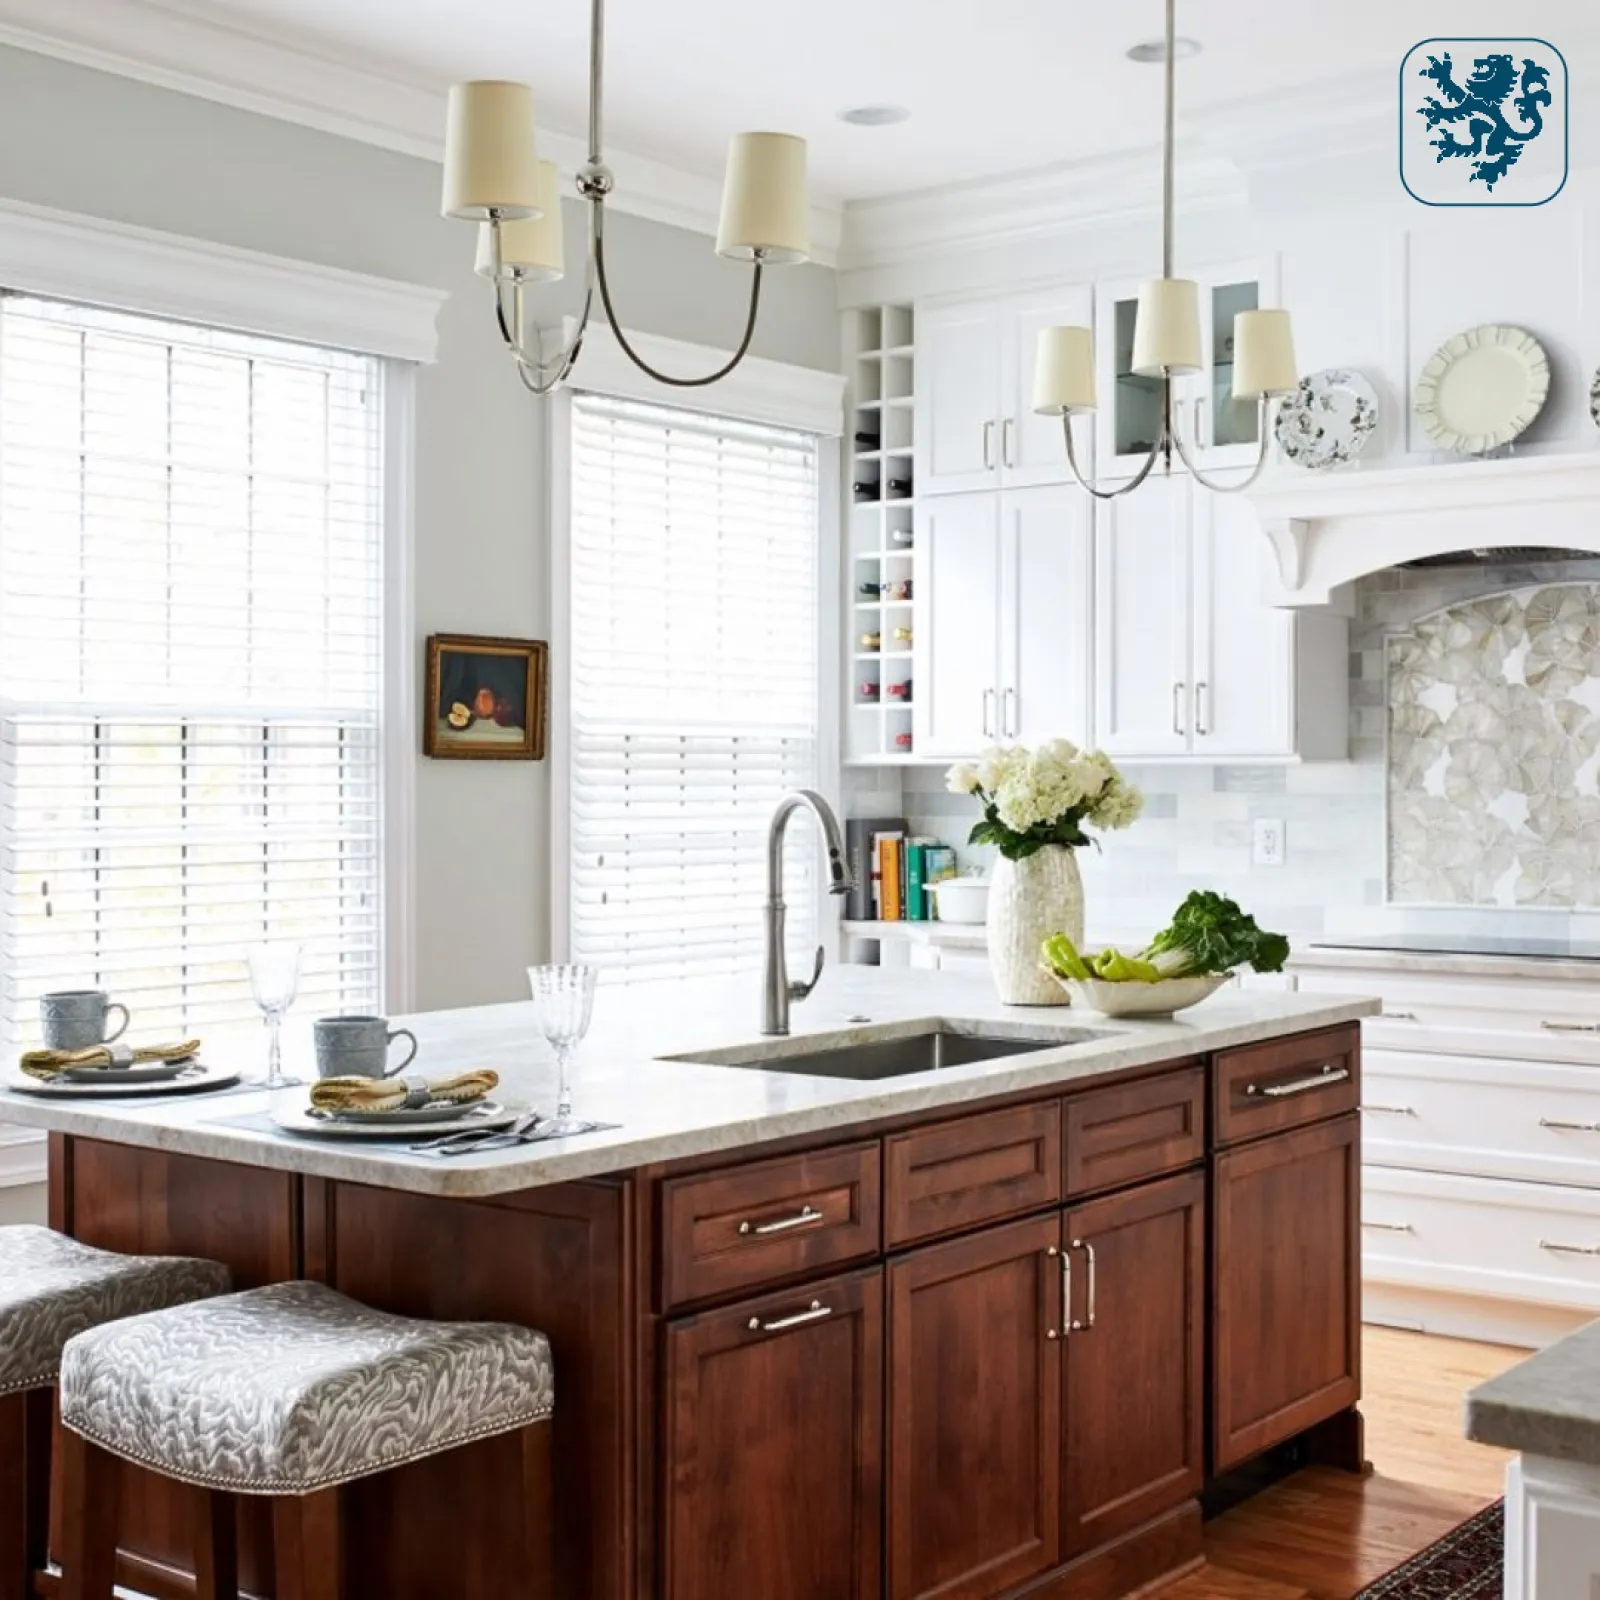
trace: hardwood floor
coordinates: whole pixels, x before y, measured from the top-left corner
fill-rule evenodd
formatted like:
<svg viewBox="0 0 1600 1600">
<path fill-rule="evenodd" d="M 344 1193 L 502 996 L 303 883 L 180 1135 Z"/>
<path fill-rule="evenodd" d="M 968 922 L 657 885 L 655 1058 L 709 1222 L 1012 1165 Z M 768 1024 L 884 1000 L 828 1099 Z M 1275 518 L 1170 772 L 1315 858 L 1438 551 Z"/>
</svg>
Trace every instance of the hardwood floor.
<svg viewBox="0 0 1600 1600">
<path fill-rule="evenodd" d="M 1207 1525 L 1205 1566 L 1156 1592 L 1151 1600 L 1345 1600 L 1500 1495 L 1506 1453 L 1468 1442 L 1461 1434 L 1462 1397 L 1467 1389 L 1523 1359 L 1526 1351 L 1367 1327 L 1363 1341 L 1366 1447 L 1375 1472 L 1367 1479 L 1320 1467 L 1302 1472 Z"/>
</svg>

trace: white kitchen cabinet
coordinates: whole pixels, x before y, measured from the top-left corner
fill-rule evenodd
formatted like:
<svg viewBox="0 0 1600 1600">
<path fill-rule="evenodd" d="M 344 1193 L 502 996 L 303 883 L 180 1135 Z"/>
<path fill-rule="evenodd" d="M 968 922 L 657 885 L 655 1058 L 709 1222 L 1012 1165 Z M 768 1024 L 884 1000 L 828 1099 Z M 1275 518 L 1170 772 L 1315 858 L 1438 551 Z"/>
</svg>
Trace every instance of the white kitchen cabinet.
<svg viewBox="0 0 1600 1600">
<path fill-rule="evenodd" d="M 1089 510 L 1081 494 L 1059 487 L 935 497 L 918 508 L 917 534 L 915 749 L 924 755 L 969 757 L 999 739 L 1087 738 L 1091 596 Z"/>
<path fill-rule="evenodd" d="M 1037 332 L 1059 323 L 1089 324 L 1093 297 L 1086 286 L 1046 288 L 995 300 L 918 307 L 917 316 L 916 494 L 920 495 L 957 493 L 980 489 L 1015 489 L 1066 482 L 1069 475 L 1059 419 L 1037 417 L 1031 407 Z"/>
<path fill-rule="evenodd" d="M 1292 612 L 1268 606 L 1261 597 L 1270 553 L 1249 503 L 1202 489 L 1186 474 L 1151 478 L 1130 495 L 1098 506 L 1095 539 L 1096 743 L 1123 758 L 1262 759 L 1343 757 L 1347 748 L 1347 621 L 1331 612 Z"/>
</svg>

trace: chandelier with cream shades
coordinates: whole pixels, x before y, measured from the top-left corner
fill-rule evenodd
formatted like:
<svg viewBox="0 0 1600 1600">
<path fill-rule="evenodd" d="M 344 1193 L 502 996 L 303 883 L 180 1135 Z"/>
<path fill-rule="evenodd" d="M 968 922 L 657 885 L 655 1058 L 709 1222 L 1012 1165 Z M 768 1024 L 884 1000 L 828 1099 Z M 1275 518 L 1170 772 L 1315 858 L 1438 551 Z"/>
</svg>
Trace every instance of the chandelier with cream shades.
<svg viewBox="0 0 1600 1600">
<path fill-rule="evenodd" d="M 718 255 L 752 264 L 749 304 L 743 334 L 730 359 L 710 374 L 685 378 L 653 368 L 628 342 L 614 303 L 605 262 L 605 202 L 616 182 L 602 154 L 604 0 L 592 0 L 587 160 L 577 173 L 577 192 L 589 204 L 589 245 L 584 296 L 575 329 L 563 348 L 545 358 L 538 347 L 539 333 L 524 304 L 528 287 L 564 276 L 564 250 L 557 167 L 537 154 L 532 90 L 526 84 L 478 80 L 452 86 L 449 97 L 442 206 L 444 216 L 478 223 L 477 272 L 491 281 L 497 324 L 524 384 L 536 393 L 549 393 L 571 374 L 593 312 L 596 293 L 619 346 L 639 368 L 661 383 L 683 388 L 711 385 L 732 372 L 749 350 L 758 315 L 764 267 L 807 261 L 810 249 L 805 141 L 787 133 L 757 132 L 734 135 L 729 151 L 716 246 Z"/>
<path fill-rule="evenodd" d="M 1131 368 L 1136 375 L 1161 379 L 1161 422 L 1147 457 L 1135 476 L 1113 489 L 1098 488 L 1082 474 L 1074 448 L 1071 418 L 1097 409 L 1092 333 L 1086 326 L 1057 326 L 1040 330 L 1037 343 L 1033 405 L 1036 414 L 1062 417 L 1068 463 L 1079 485 L 1098 499 L 1110 499 L 1136 490 L 1159 462 L 1170 472 L 1174 450 L 1197 482 L 1215 492 L 1235 492 L 1249 487 L 1259 476 L 1267 458 L 1271 404 L 1296 388 L 1298 379 L 1288 312 L 1280 309 L 1243 310 L 1234 317 L 1234 398 L 1257 401 L 1258 458 L 1245 478 L 1224 484 L 1201 473 L 1176 423 L 1173 379 L 1203 368 L 1199 292 L 1195 281 L 1173 277 L 1175 43 L 1175 0 L 1166 0 L 1164 62 L 1163 221 L 1162 275 L 1143 284 L 1138 295 Z"/>
</svg>

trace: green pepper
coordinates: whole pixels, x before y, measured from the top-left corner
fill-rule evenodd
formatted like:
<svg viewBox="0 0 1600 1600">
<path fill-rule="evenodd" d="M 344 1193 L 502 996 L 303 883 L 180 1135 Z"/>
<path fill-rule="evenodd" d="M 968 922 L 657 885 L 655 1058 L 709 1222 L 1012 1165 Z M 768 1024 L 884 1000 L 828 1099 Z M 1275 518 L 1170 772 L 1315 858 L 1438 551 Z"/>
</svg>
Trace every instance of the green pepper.
<svg viewBox="0 0 1600 1600">
<path fill-rule="evenodd" d="M 1088 966 L 1068 936 L 1062 932 L 1044 939 L 1042 947 L 1042 953 L 1046 962 L 1058 976 L 1079 981 L 1088 981 L 1093 975 Z"/>
</svg>

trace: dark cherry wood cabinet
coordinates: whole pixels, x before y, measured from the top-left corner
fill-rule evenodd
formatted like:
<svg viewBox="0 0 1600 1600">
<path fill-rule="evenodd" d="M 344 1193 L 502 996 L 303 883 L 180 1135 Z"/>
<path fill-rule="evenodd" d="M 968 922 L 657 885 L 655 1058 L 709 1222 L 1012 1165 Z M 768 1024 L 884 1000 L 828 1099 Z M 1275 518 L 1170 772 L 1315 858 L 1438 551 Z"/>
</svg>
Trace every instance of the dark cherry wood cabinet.
<svg viewBox="0 0 1600 1600">
<path fill-rule="evenodd" d="M 1360 1392 L 1359 1115 L 1349 1114 L 1222 1152 L 1214 1159 L 1213 1460 L 1218 1469 L 1232 1467 L 1355 1404 Z"/>
<path fill-rule="evenodd" d="M 664 1339 L 664 1600 L 722 1600 L 745 1594 L 771 1600 L 877 1600 L 881 1593 L 883 1374 L 883 1270 L 875 1267 L 667 1324 Z"/>
<path fill-rule="evenodd" d="M 1061 1217 L 1054 1213 L 988 1229 L 947 1243 L 926 1246 L 890 1263 L 888 1273 L 887 1595 L 893 1600 L 976 1600 L 1003 1592 L 1054 1567 L 1061 1559 L 1059 1468 L 1061 1456 Z"/>
</svg>

